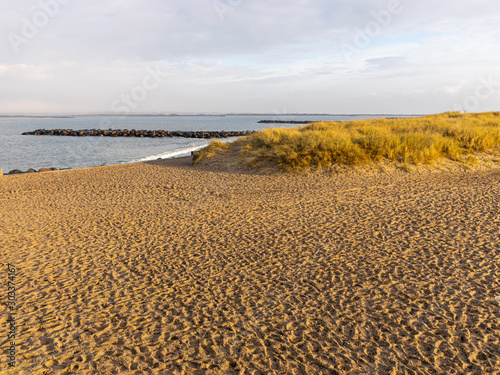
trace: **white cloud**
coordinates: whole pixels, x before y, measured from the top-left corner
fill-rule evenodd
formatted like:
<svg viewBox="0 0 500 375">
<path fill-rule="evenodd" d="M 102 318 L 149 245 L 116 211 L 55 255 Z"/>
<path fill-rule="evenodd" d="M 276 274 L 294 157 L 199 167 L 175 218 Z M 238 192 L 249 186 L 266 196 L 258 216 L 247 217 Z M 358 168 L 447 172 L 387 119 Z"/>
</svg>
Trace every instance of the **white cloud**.
<svg viewBox="0 0 500 375">
<path fill-rule="evenodd" d="M 0 67 L 0 77 L 12 78 L 18 80 L 47 80 L 50 76 L 49 70 L 52 70 L 48 66 L 38 65 L 19 64 L 15 65 L 2 64 Z"/>
<path fill-rule="evenodd" d="M 287 107 L 292 112 L 430 112 L 447 110 L 473 87 L 481 76 L 500 76 L 498 65 L 500 46 L 500 3 L 495 0 L 461 1 L 400 0 L 401 12 L 392 15 L 365 47 L 358 48 L 348 61 L 340 46 L 352 44 L 357 32 L 367 30 L 367 25 L 375 20 L 374 13 L 389 10 L 390 0 L 325 0 L 219 1 L 234 9 L 220 17 L 211 0 L 126 0 L 69 2 L 41 29 L 15 52 L 8 40 L 9 33 L 22 34 L 24 19 L 32 20 L 41 3 L 27 0 L 4 0 L 0 6 L 0 112 L 17 111 L 26 103 L 26 113 L 35 108 L 40 112 L 46 102 L 46 110 L 90 112 L 109 111 L 113 100 L 140 83 L 147 73 L 147 67 L 160 61 L 169 64 L 170 75 L 136 110 L 143 111 L 272 112 L 273 108 Z M 482 103 L 481 110 L 498 109 L 500 104 L 493 98 Z"/>
</svg>

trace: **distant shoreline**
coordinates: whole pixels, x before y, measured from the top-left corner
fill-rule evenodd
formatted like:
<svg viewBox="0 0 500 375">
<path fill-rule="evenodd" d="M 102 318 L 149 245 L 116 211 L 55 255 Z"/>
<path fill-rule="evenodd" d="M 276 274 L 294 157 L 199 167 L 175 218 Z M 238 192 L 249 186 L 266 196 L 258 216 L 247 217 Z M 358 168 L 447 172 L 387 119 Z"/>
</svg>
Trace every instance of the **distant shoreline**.
<svg viewBox="0 0 500 375">
<path fill-rule="evenodd" d="M 314 113 L 300 113 L 286 114 L 264 113 L 247 113 L 237 114 L 231 113 L 229 114 L 86 114 L 64 115 L 16 115 L 0 114 L 0 118 L 68 118 L 91 117 L 209 117 L 252 116 L 270 116 L 274 117 L 295 116 L 337 116 L 341 117 L 354 116 L 395 116 L 416 117 L 425 116 L 425 114 L 336 114 Z"/>
</svg>

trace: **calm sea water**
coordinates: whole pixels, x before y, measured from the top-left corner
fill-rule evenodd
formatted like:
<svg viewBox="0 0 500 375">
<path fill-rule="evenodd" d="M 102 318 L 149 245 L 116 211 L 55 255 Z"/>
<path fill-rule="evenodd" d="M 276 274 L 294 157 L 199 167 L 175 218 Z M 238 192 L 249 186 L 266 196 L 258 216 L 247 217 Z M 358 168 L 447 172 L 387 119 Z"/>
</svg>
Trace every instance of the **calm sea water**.
<svg viewBox="0 0 500 375">
<path fill-rule="evenodd" d="M 24 132 L 39 129 L 107 129 L 186 130 L 228 131 L 235 130 L 259 130 L 273 126 L 281 126 L 292 127 L 297 125 L 258 124 L 260 120 L 277 120 L 316 121 L 325 120 L 332 121 L 371 118 L 378 116 L 228 116 L 181 116 L 177 117 L 86 117 L 64 118 L 0 118 L 0 168 L 5 174 L 14 169 L 26 170 L 30 168 L 38 169 L 43 167 L 68 168 L 78 168 L 152 160 L 189 155 L 191 151 L 204 147 L 210 142 L 202 139 L 171 138 L 85 137 L 51 136 L 36 136 L 20 135 Z"/>
</svg>

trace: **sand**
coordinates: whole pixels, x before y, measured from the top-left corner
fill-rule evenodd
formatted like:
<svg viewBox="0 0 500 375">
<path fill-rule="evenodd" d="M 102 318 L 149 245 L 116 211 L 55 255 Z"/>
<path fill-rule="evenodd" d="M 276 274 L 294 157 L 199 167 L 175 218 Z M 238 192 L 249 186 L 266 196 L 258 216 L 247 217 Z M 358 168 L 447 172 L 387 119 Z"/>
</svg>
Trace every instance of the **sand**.
<svg viewBox="0 0 500 375">
<path fill-rule="evenodd" d="M 17 366 L 20 374 L 46 373 L 51 374 L 500 374 L 500 303 L 494 299 L 500 295 L 500 170 L 428 173 L 271 175 L 214 172 L 192 168 L 186 158 L 174 161 L 145 163 L 0 177 L 1 277 L 6 279 L 6 262 L 17 266 Z M 6 305 L 0 304 L 0 325 L 6 327 Z M 8 349 L 5 327 L 0 338 L 3 354 Z M 7 283 L 1 280 L 3 300 Z M 0 365 L 6 371 L 5 354 Z"/>
</svg>

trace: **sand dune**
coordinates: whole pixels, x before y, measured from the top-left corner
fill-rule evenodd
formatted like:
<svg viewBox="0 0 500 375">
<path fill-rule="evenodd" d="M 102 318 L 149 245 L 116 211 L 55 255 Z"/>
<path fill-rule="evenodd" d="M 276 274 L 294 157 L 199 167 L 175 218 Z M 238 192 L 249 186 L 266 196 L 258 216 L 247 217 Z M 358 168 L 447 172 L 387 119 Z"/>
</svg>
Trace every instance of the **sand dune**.
<svg viewBox="0 0 500 375">
<path fill-rule="evenodd" d="M 500 374 L 500 303 L 494 299 L 500 294 L 500 171 L 326 175 L 263 175 L 195 170 L 183 160 L 143 163 L 0 178 L 1 263 L 13 262 L 17 268 L 18 368 L 28 374 L 44 369 L 56 374 Z M 1 304 L 0 324 L 6 328 L 6 305 Z M 5 332 L 1 337 L 2 353 L 8 348 Z"/>
</svg>

